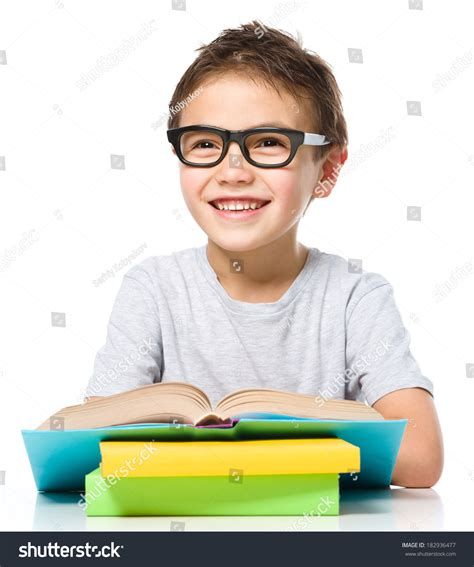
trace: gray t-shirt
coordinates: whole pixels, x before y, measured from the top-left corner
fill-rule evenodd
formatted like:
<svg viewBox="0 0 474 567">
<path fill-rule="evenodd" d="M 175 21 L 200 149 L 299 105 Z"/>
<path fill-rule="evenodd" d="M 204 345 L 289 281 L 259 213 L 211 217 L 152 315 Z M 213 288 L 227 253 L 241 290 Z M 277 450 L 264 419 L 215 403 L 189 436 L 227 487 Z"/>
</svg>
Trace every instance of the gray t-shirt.
<svg viewBox="0 0 474 567">
<path fill-rule="evenodd" d="M 278 301 L 267 303 L 250 303 L 232 299 L 221 285 L 207 258 L 207 245 L 159 256 L 149 257 L 130 269 L 125 274 L 109 320 L 106 341 L 96 355 L 94 369 L 86 391 L 87 396 L 104 396 L 162 381 L 183 381 L 196 385 L 205 391 L 213 405 L 222 397 L 239 388 L 273 388 L 319 396 L 321 400 L 332 398 L 366 401 L 370 406 L 386 394 L 402 388 L 422 387 L 433 395 L 433 384 L 421 371 L 409 348 L 410 336 L 404 326 L 394 299 L 392 285 L 379 274 L 349 269 L 348 260 L 310 247 L 306 263 L 289 288 Z"/>
</svg>

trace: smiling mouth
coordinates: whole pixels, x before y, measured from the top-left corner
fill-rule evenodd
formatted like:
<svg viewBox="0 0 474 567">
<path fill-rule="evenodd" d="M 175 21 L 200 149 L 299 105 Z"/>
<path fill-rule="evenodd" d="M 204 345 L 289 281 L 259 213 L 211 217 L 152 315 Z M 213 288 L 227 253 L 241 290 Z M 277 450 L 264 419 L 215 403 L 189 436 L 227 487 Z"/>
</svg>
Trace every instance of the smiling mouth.
<svg viewBox="0 0 474 567">
<path fill-rule="evenodd" d="M 245 211 L 252 211 L 257 210 L 264 207 L 270 203 L 270 201 L 256 200 L 252 200 L 246 201 L 235 199 L 237 200 L 230 200 L 226 201 L 222 200 L 218 200 L 210 201 L 209 204 L 218 210 L 223 211 L 234 211 L 238 212 Z"/>
</svg>

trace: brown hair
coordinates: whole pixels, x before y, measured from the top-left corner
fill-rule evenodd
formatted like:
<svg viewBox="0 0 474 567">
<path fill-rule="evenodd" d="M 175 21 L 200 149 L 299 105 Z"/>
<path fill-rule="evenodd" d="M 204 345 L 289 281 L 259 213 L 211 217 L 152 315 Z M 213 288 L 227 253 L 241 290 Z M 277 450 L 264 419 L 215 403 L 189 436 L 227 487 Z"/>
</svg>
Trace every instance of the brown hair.
<svg viewBox="0 0 474 567">
<path fill-rule="evenodd" d="M 323 157 L 334 147 L 344 148 L 348 141 L 347 128 L 342 108 L 340 91 L 330 66 L 317 54 L 303 48 L 297 40 L 286 32 L 264 26 L 258 19 L 234 29 L 223 30 L 217 38 L 207 45 L 203 45 L 197 49 L 200 53 L 183 75 L 176 87 L 169 104 L 170 112 L 167 128 L 179 127 L 179 109 L 184 108 L 183 102 L 192 100 L 192 93 L 208 79 L 228 73 L 243 73 L 255 82 L 262 82 L 272 87 L 278 92 L 282 87 L 298 101 L 308 102 L 314 131 L 325 135 L 331 140 L 331 144 L 319 148 L 318 157 Z"/>
</svg>

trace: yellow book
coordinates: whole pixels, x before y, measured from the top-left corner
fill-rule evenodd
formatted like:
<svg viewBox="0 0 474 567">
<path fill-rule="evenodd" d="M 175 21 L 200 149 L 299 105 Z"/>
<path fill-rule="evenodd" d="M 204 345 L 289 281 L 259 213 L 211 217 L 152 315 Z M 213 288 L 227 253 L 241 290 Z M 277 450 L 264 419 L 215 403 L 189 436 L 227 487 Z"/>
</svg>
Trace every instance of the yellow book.
<svg viewBox="0 0 474 567">
<path fill-rule="evenodd" d="M 338 438 L 314 438 L 312 439 L 276 439 L 233 441 L 198 441 L 184 442 L 128 441 L 100 441 L 100 448 L 102 459 L 100 470 L 103 477 L 110 475 L 121 478 L 128 477 L 227 476 L 241 470 L 244 475 L 340 473 L 360 472 L 360 452 L 358 447 Z"/>
</svg>

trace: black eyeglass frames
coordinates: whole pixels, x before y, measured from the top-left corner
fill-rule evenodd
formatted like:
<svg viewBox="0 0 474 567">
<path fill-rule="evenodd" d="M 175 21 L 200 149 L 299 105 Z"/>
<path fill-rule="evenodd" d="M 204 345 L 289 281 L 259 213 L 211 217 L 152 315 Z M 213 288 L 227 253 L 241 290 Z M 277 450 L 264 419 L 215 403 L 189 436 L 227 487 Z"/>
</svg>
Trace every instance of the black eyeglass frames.
<svg viewBox="0 0 474 567">
<path fill-rule="evenodd" d="M 185 127 L 170 129 L 167 132 L 168 141 L 173 145 L 177 156 L 183 164 L 195 167 L 212 167 L 220 163 L 227 154 L 230 142 L 237 142 L 246 160 L 255 167 L 270 168 L 284 167 L 292 161 L 300 145 L 322 146 L 332 143 L 325 135 L 305 132 L 297 130 L 273 127 L 262 127 L 244 130 L 230 130 L 204 125 L 191 125 Z"/>
</svg>

